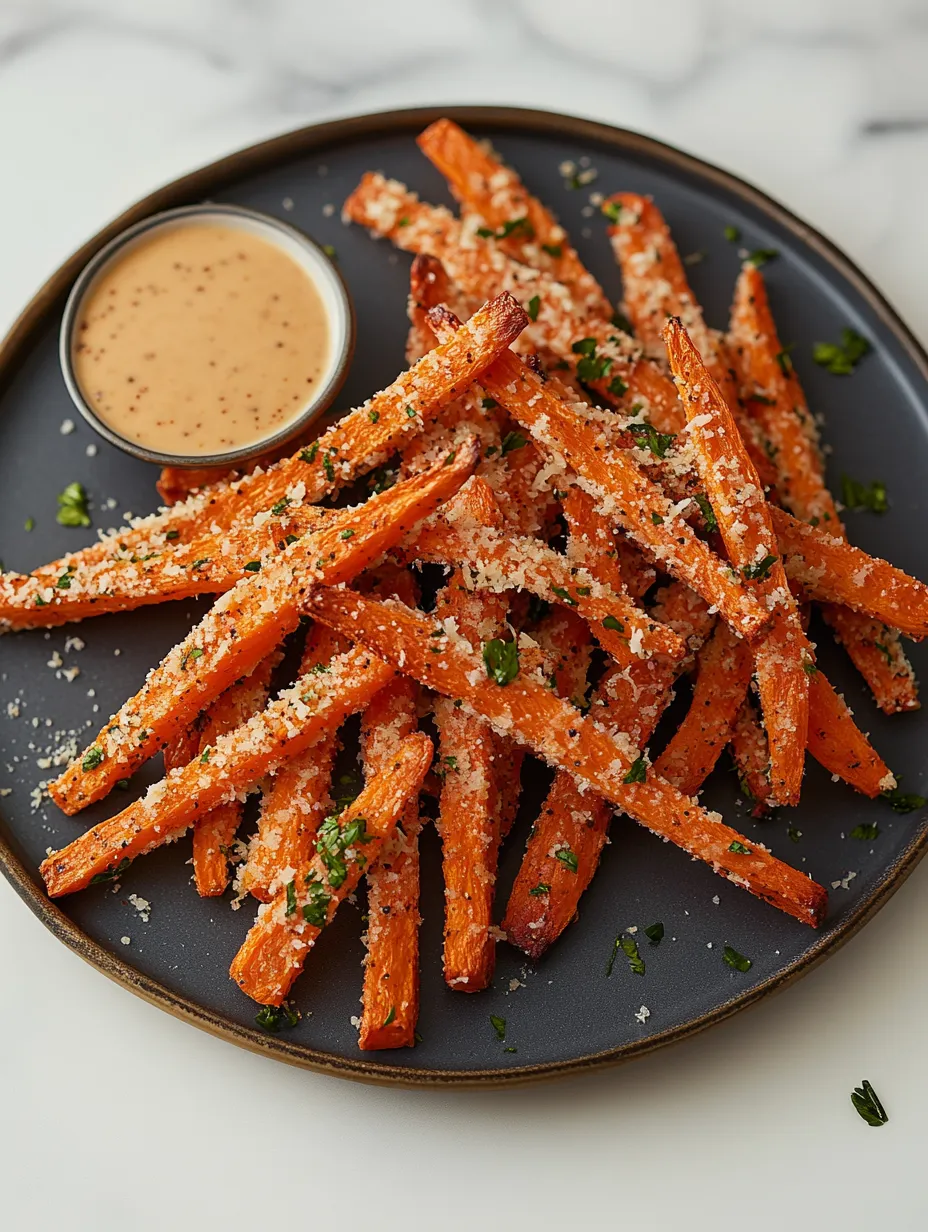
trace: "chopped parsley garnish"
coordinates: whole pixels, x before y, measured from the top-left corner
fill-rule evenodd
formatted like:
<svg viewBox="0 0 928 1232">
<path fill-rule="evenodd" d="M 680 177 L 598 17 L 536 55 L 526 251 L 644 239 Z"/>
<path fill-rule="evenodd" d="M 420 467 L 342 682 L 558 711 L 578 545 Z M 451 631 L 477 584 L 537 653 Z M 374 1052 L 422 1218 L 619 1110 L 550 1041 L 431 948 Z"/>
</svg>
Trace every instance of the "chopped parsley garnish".
<svg viewBox="0 0 928 1232">
<path fill-rule="evenodd" d="M 627 425 L 627 430 L 634 436 L 636 445 L 640 448 L 649 448 L 654 455 L 660 459 L 664 458 L 668 449 L 673 443 L 675 439 L 674 435 L 661 433 L 656 430 L 653 425 L 646 423 L 635 423 Z"/>
<path fill-rule="evenodd" d="M 792 375 L 793 370 L 793 364 L 789 353 L 794 344 L 790 343 L 775 356 L 782 373 L 786 376 Z"/>
<path fill-rule="evenodd" d="M 299 1020 L 299 1015 L 284 1002 L 280 1007 L 270 1006 L 264 1006 L 256 1016 L 255 1021 L 258 1026 L 270 1033 L 276 1033 L 285 1028 L 295 1026 Z"/>
<path fill-rule="evenodd" d="M 334 482 L 335 476 L 334 465 L 331 456 L 330 451 L 326 451 L 322 459 L 322 465 L 323 471 L 328 482 Z"/>
<path fill-rule="evenodd" d="M 757 267 L 759 267 L 776 258 L 779 256 L 779 250 L 770 248 L 761 248 L 753 251 L 746 258 L 747 262 Z"/>
<path fill-rule="evenodd" d="M 882 792 L 882 797 L 888 801 L 894 811 L 901 814 L 906 814 L 924 807 L 928 802 L 925 797 L 916 793 L 903 793 L 897 784 L 895 788 Z"/>
<path fill-rule="evenodd" d="M 751 960 L 738 952 L 729 945 L 725 945 L 722 956 L 725 964 L 734 970 L 744 973 L 748 971 L 753 965 Z"/>
<path fill-rule="evenodd" d="M 537 320 L 537 317 L 541 304 L 540 296 L 536 295 L 531 298 L 526 306 L 526 313 L 533 322 Z"/>
<path fill-rule="evenodd" d="M 611 976 L 617 955 L 621 951 L 626 955 L 632 973 L 639 975 L 644 975 L 646 970 L 644 961 L 641 957 L 635 940 L 632 936 L 620 935 L 615 940 L 612 952 L 606 967 L 606 977 Z"/>
<path fill-rule="evenodd" d="M 887 490 L 884 483 L 876 480 L 869 485 L 860 483 L 844 474 L 841 482 L 842 502 L 847 509 L 855 512 L 868 511 L 878 514 L 884 514 L 888 508 Z"/>
<path fill-rule="evenodd" d="M 182 670 L 186 670 L 188 661 L 195 661 L 204 656 L 204 651 L 199 648 L 194 648 L 183 655 L 180 666 Z"/>
<path fill-rule="evenodd" d="M 707 533 L 714 533 L 718 531 L 718 523 L 708 497 L 703 493 L 696 493 L 693 498 L 699 508 L 704 520 Z"/>
<path fill-rule="evenodd" d="M 549 883 L 540 883 L 528 891 L 531 896 L 543 896 L 550 893 L 551 887 Z"/>
<path fill-rule="evenodd" d="M 615 616 L 610 614 L 603 618 L 602 622 L 602 626 L 607 629 L 615 631 L 619 633 L 624 632 L 624 626 Z"/>
<path fill-rule="evenodd" d="M 78 482 L 72 482 L 57 497 L 58 508 L 56 520 L 61 526 L 76 527 L 90 527 L 91 521 L 88 510 L 88 497 L 83 485 Z"/>
<path fill-rule="evenodd" d="M 561 847 L 555 853 L 555 858 L 563 865 L 572 872 L 576 874 L 578 870 L 578 858 L 575 852 L 568 847 Z"/>
<path fill-rule="evenodd" d="M 858 364 L 872 349 L 869 341 L 852 329 L 846 327 L 842 332 L 842 339 L 840 344 L 825 343 L 821 342 L 815 344 L 813 350 L 813 360 L 833 375 L 851 375 Z"/>
<path fill-rule="evenodd" d="M 307 463 L 312 463 L 315 459 L 319 447 L 318 442 L 314 442 L 309 448 L 302 451 L 299 456 L 299 459 Z"/>
<path fill-rule="evenodd" d="M 285 496 L 279 500 L 272 506 L 270 511 L 273 516 L 277 516 L 284 512 L 290 503 L 289 498 Z"/>
<path fill-rule="evenodd" d="M 655 946 L 659 945 L 665 934 L 664 926 L 662 922 L 657 922 L 644 928 L 644 934 L 648 937 L 650 945 Z"/>
<path fill-rule="evenodd" d="M 554 594 L 566 604 L 573 607 L 577 607 L 577 602 L 564 587 L 556 586 L 552 586 L 552 593 Z"/>
<path fill-rule="evenodd" d="M 82 770 L 86 772 L 92 771 L 101 765 L 105 757 L 103 750 L 97 746 L 93 746 L 88 750 L 83 759 L 82 764 Z"/>
<path fill-rule="evenodd" d="M 506 1019 L 495 1015 L 490 1015 L 489 1020 L 496 1034 L 498 1040 L 502 1042 L 506 1037 Z"/>
<path fill-rule="evenodd" d="M 725 226 L 723 233 L 725 238 L 730 242 L 738 242 L 741 237 L 741 233 L 738 227 L 728 224 L 730 225 Z"/>
<path fill-rule="evenodd" d="M 379 420 L 379 413 L 375 410 L 369 410 L 369 418 L 370 422 L 376 424 Z"/>
<path fill-rule="evenodd" d="M 662 525 L 664 521 L 663 517 L 659 514 L 652 511 L 651 516 L 651 520 L 654 525 Z"/>
<path fill-rule="evenodd" d="M 250 572 L 258 572 L 261 568 L 261 563 L 257 560 L 247 562 L 244 566 L 244 570 Z"/>
<path fill-rule="evenodd" d="M 132 861 L 129 857 L 124 857 L 119 863 L 100 873 L 93 876 L 90 880 L 89 885 L 105 883 L 116 879 L 124 873 L 129 867 Z"/>
<path fill-rule="evenodd" d="M 621 398 L 628 390 L 628 385 L 621 377 L 617 376 L 612 378 L 607 387 L 608 392 L 616 398 Z"/>
<path fill-rule="evenodd" d="M 502 457 L 508 453 L 524 447 L 527 443 L 527 438 L 517 431 L 508 431 L 502 440 L 500 452 Z"/>
<path fill-rule="evenodd" d="M 860 1087 L 855 1087 L 850 1097 L 852 1104 L 860 1117 L 871 1127 L 880 1127 L 888 1122 L 888 1115 L 869 1081 L 865 1079 Z"/>
<path fill-rule="evenodd" d="M 412 418 L 416 418 L 416 411 L 412 406 L 408 405 L 405 407 L 407 417 Z"/>
<path fill-rule="evenodd" d="M 395 1006 L 391 1005 L 389 1012 L 382 1024 L 383 1028 L 390 1025 L 395 1021 L 396 1014 L 395 1013 Z"/>
<path fill-rule="evenodd" d="M 314 875 L 310 874 L 306 881 L 306 893 L 308 901 L 303 905 L 302 910 L 303 919 L 312 926 L 322 928 L 326 924 L 328 908 L 332 898 L 326 891 L 322 883 L 314 879 Z"/>
<path fill-rule="evenodd" d="M 556 259 L 560 258 L 562 255 L 562 246 L 555 244 L 542 244 L 541 247 L 548 255 Z"/>
<path fill-rule="evenodd" d="M 211 746 L 206 746 L 203 750 L 200 756 L 200 760 L 201 764 L 205 764 L 209 763 L 210 757 L 213 750 Z"/>
<path fill-rule="evenodd" d="M 880 834 L 878 823 L 861 823 L 854 827 L 850 832 L 851 838 L 863 841 L 871 841 L 876 839 Z"/>
<path fill-rule="evenodd" d="M 73 576 L 71 572 L 66 570 L 58 580 L 55 587 L 62 589 L 70 589 Z"/>
<path fill-rule="evenodd" d="M 752 850 L 738 840 L 734 840 L 729 846 L 728 850 L 735 853 L 747 855 L 752 854 Z"/>
<path fill-rule="evenodd" d="M 484 226 L 477 229 L 477 234 L 483 238 L 505 239 L 511 236 L 522 237 L 529 239 L 534 238 L 535 232 L 526 215 L 518 218 L 505 221 L 497 232 Z"/>
<path fill-rule="evenodd" d="M 643 756 L 639 756 L 633 763 L 624 777 L 623 783 L 627 784 L 642 783 L 647 782 L 647 764 Z"/>
<path fill-rule="evenodd" d="M 388 467 L 381 467 L 372 472 L 370 479 L 370 485 L 372 494 L 376 495 L 391 488 L 396 483 L 396 472 Z"/>
<path fill-rule="evenodd" d="M 572 344 L 572 352 L 582 357 L 576 363 L 577 376 L 580 380 L 588 383 L 600 380 L 607 376 L 613 364 L 612 358 L 597 356 L 597 340 L 591 336 L 579 340 Z"/>
<path fill-rule="evenodd" d="M 30 532 L 34 529 L 35 525 L 35 521 L 33 517 L 28 517 L 24 523 L 24 527 L 25 531 Z"/>
<path fill-rule="evenodd" d="M 817 674 L 818 669 L 815 663 L 810 658 L 804 658 L 802 662 L 803 669 L 806 674 L 810 676 L 813 676 Z"/>
<path fill-rule="evenodd" d="M 757 581 L 766 579 L 769 573 L 771 568 L 776 562 L 778 558 L 774 555 L 769 554 L 760 561 L 754 564 L 743 567 L 742 572 L 744 576 L 747 580 Z"/>
<path fill-rule="evenodd" d="M 335 260 L 337 256 L 335 247 L 330 244 L 323 245 L 323 251 L 331 260 Z"/>
<path fill-rule="evenodd" d="M 484 397 L 481 402 L 482 409 L 488 410 L 497 409 L 498 403 L 491 397 Z"/>
<path fill-rule="evenodd" d="M 797 843 L 802 839 L 802 831 L 794 826 L 790 826 L 787 831 L 787 835 L 792 842 Z"/>
<path fill-rule="evenodd" d="M 350 529 L 344 529 L 340 534 L 340 538 L 342 541 L 346 541 L 350 539 L 354 536 L 354 530 Z"/>
<path fill-rule="evenodd" d="M 285 914 L 288 916 L 295 914 L 297 907 L 297 898 L 295 880 L 291 879 L 286 885 L 286 909 Z"/>
<path fill-rule="evenodd" d="M 498 639 L 492 639 L 484 645 L 483 655 L 487 676 L 501 686 L 508 685 L 519 673 L 519 653 L 515 642 Z"/>
<path fill-rule="evenodd" d="M 603 203 L 602 208 L 602 212 L 608 219 L 614 223 L 618 222 L 621 212 L 622 207 L 620 202 L 610 200 Z"/>
<path fill-rule="evenodd" d="M 200 558 L 192 563 L 191 568 L 193 570 L 197 570 L 206 564 L 210 563 L 210 558 Z"/>
</svg>

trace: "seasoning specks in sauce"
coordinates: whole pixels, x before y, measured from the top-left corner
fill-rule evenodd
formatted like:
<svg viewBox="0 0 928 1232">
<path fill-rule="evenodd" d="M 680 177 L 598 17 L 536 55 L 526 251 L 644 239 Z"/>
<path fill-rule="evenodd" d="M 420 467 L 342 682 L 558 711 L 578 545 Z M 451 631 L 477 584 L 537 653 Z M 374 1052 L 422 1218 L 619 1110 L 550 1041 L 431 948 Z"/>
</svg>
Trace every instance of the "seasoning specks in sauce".
<svg viewBox="0 0 928 1232">
<path fill-rule="evenodd" d="M 330 362 L 331 329 L 322 297 L 310 275 L 282 248 L 241 228 L 210 222 L 187 222 L 162 229 L 125 250 L 95 282 L 82 303 L 73 355 L 75 375 L 89 406 L 118 434 L 142 446 L 164 453 L 205 456 L 258 444 L 292 423 L 313 397 Z"/>
</svg>

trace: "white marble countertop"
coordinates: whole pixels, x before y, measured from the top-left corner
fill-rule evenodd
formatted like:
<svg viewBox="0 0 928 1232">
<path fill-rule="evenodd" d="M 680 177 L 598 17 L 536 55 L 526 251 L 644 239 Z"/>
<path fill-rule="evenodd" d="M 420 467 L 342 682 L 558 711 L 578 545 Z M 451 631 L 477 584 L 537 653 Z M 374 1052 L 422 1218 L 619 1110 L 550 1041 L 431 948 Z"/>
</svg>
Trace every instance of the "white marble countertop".
<svg viewBox="0 0 928 1232">
<path fill-rule="evenodd" d="M 863 933 L 818 971 L 779 997 L 698 1038 L 619 1070 L 548 1086 L 488 1093 L 408 1092 L 367 1088 L 292 1070 L 221 1044 L 135 999 L 76 961 L 0 883 L 0 1223 L 9 1228 L 135 1229 L 324 1226 L 452 1232 L 480 1224 L 520 1229 L 608 1227 L 923 1229 L 928 1223 L 922 1175 L 928 1076 L 924 1036 L 928 990 L 920 944 L 928 932 L 928 866 L 923 865 Z M 558 109 L 638 129 L 708 158 L 755 182 L 835 239 L 873 278 L 924 341 L 928 341 L 926 194 L 928 190 L 928 6 L 921 0 L 782 0 L 764 7 L 733 0 L 662 0 L 661 5 L 602 0 L 407 0 L 401 7 L 365 0 L 340 4 L 295 0 L 0 0 L 0 148 L 3 154 L 1 328 L 5 329 L 45 277 L 85 238 L 139 196 L 179 173 L 250 142 L 314 120 L 415 104 L 505 103 Z M 892 1116 L 876 1135 L 851 1110 L 848 1093 L 865 1076 L 874 1081 Z"/>
</svg>

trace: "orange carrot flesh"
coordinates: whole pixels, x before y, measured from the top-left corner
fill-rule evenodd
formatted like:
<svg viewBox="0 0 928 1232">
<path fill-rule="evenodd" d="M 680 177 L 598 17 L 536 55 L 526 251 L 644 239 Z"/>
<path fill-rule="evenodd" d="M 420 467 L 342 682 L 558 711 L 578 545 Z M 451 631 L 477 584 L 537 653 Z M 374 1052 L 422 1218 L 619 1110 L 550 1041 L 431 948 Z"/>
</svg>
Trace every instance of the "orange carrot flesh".
<svg viewBox="0 0 928 1232">
<path fill-rule="evenodd" d="M 359 1041 L 362 1051 L 414 1046 L 419 1004 L 419 839 L 420 823 L 418 799 L 413 796 L 405 806 L 394 834 L 386 841 L 377 862 L 368 871 L 368 925 L 365 939 L 367 948 Z M 409 677 L 397 677 L 374 697 L 364 713 L 362 724 L 362 754 L 367 782 L 373 781 L 379 773 L 389 772 L 399 744 L 417 730 L 417 685 Z"/>
<path fill-rule="evenodd" d="M 242 727 L 218 738 L 206 764 L 197 759 L 152 786 L 144 797 L 108 821 L 103 821 L 45 860 L 40 868 L 51 898 L 85 888 L 96 878 L 105 878 L 122 869 L 123 864 L 182 835 L 200 813 L 206 813 L 248 791 L 267 774 L 299 754 L 321 736 L 333 732 L 346 717 L 361 708 L 392 678 L 394 670 L 364 650 L 355 649 L 332 663 L 329 674 L 321 677 L 313 674 L 300 679 Z"/>
<path fill-rule="evenodd" d="M 233 685 L 215 701 L 202 717 L 205 721 L 191 729 L 192 737 L 166 749 L 164 756 L 165 772 L 176 769 L 199 757 L 202 762 L 209 761 L 214 740 L 242 725 L 266 706 L 270 689 L 271 676 L 279 661 L 279 654 L 273 654 L 263 661 L 249 676 Z M 219 896 L 225 891 L 229 880 L 229 850 L 242 821 L 243 805 L 235 799 L 196 819 L 194 827 L 193 846 L 194 879 L 198 893 L 204 897 Z"/>
<path fill-rule="evenodd" d="M 613 448 L 593 423 L 584 421 L 575 409 L 552 394 L 542 380 L 513 354 L 506 354 L 481 376 L 481 384 L 494 399 L 502 404 L 548 451 L 560 456 L 584 479 L 602 514 L 650 552 L 668 572 L 684 581 L 719 609 L 725 619 L 750 640 L 761 634 L 771 617 L 752 594 L 732 576 L 729 567 L 699 539 L 664 495 L 638 468 L 625 451 Z M 455 325 L 432 312 L 433 323 L 440 324 L 440 337 Z"/>
<path fill-rule="evenodd" d="M 487 676 L 485 667 L 467 643 L 448 632 L 434 638 L 435 622 L 397 603 L 378 604 L 346 591 L 329 589 L 312 596 L 308 606 L 312 615 L 356 638 L 424 684 L 447 696 L 458 698 L 502 732 L 529 747 L 556 767 L 568 770 L 648 828 L 709 863 L 717 871 L 799 919 L 817 925 L 823 917 L 827 900 L 824 889 L 755 845 L 744 855 L 736 844 L 747 845 L 741 836 L 668 784 L 654 777 L 643 783 L 625 781 L 639 754 L 620 733 L 611 733 L 535 682 L 516 675 L 504 688 Z"/>
<path fill-rule="evenodd" d="M 223 596 L 192 632 L 150 674 L 143 689 L 114 716 L 94 742 L 50 788 L 50 795 L 65 812 L 73 813 L 106 795 L 112 787 L 165 744 L 216 696 L 257 665 L 298 622 L 302 601 L 317 582 L 341 583 L 349 580 L 400 540 L 417 523 L 460 487 L 477 463 L 475 448 L 458 448 L 453 458 L 372 498 L 350 514 L 353 525 L 339 531 L 325 529 L 294 542 L 270 564 Z"/>
<path fill-rule="evenodd" d="M 126 555 L 142 557 L 212 534 L 214 525 L 225 531 L 253 516 L 261 516 L 289 497 L 311 504 L 335 492 L 384 461 L 417 433 L 446 405 L 465 391 L 480 372 L 518 336 L 528 318 L 510 296 L 502 295 L 485 304 L 465 323 L 463 334 L 435 348 L 388 387 L 338 421 L 312 445 L 266 471 L 213 487 L 159 514 L 140 519 L 83 550 L 33 572 L 45 587 L 54 586 L 68 565 L 73 569 Z"/>
<path fill-rule="evenodd" d="M 610 403 L 642 406 L 658 431 L 673 431 L 683 423 L 672 382 L 649 361 L 642 359 L 639 345 L 606 318 L 594 318 L 578 313 L 571 291 L 545 272 L 509 258 L 495 241 L 479 237 L 475 227 L 463 224 L 446 209 L 423 204 L 400 183 L 369 172 L 344 204 L 344 216 L 407 250 L 439 259 L 456 285 L 469 295 L 483 300 L 491 287 L 492 294 L 508 292 L 527 309 L 531 318 L 518 347 L 553 354 L 576 375 L 591 366 L 578 367 L 591 343 L 598 373 L 589 372 L 589 384 Z"/>
<path fill-rule="evenodd" d="M 609 319 L 613 310 L 602 289 L 583 264 L 565 232 L 548 209 L 526 189 L 517 174 L 451 120 L 440 119 L 425 129 L 417 138 L 418 146 L 448 181 L 456 198 L 471 211 L 481 217 L 489 229 L 497 233 L 497 241 L 506 253 L 525 264 L 545 271 L 554 279 L 568 287 L 584 311 Z"/>
<path fill-rule="evenodd" d="M 769 747 L 766 734 L 750 696 L 745 698 L 731 734 L 731 749 L 738 774 L 741 793 L 753 804 L 752 816 L 761 817 L 777 805 L 772 795 L 769 776 Z"/>
<path fill-rule="evenodd" d="M 783 568 L 769 510 L 762 487 L 734 419 L 718 387 L 680 321 L 672 317 L 663 331 L 670 361 L 694 440 L 698 464 L 729 558 L 742 576 L 753 584 L 773 615 L 772 627 L 755 648 L 758 684 L 770 747 L 772 789 L 777 800 L 785 804 L 798 803 L 804 766 L 806 728 L 808 723 L 808 673 L 814 661 Z"/>
<path fill-rule="evenodd" d="M 279 1006 L 286 997 L 323 928 L 330 923 L 340 903 L 355 890 L 365 870 L 375 864 L 410 800 L 417 794 L 432 759 L 432 743 L 422 732 L 409 735 L 397 748 L 387 768 L 369 782 L 352 804 L 319 835 L 316 857 L 299 869 L 273 902 L 261 906 L 253 926 L 230 966 L 230 976 L 246 995 L 262 1004 Z"/>
<path fill-rule="evenodd" d="M 338 745 L 336 732 L 317 740 L 302 754 L 289 761 L 270 779 L 262 797 L 257 833 L 249 846 L 248 859 L 238 878 L 238 891 L 252 895 L 262 901 L 269 901 L 274 895 L 281 870 L 300 867 L 308 858 L 315 833 L 331 806 L 331 778 Z M 300 677 L 325 676 L 332 659 L 347 650 L 346 640 L 323 625 L 314 624 L 309 631 L 299 670 Z"/>
<path fill-rule="evenodd" d="M 713 636 L 700 653 L 692 700 L 687 715 L 654 765 L 655 773 L 678 787 L 684 794 L 695 795 L 711 772 L 730 737 L 749 686 L 753 667 L 750 651 L 742 640 L 736 638 L 726 625 L 718 625 Z"/>
<path fill-rule="evenodd" d="M 885 713 L 891 714 L 920 709 L 917 685 L 913 669 L 903 649 L 898 631 L 869 616 L 835 604 L 823 604 L 821 609 L 824 619 L 831 627 L 836 639 L 846 650 L 854 665 L 865 679 L 879 708 Z"/>
<path fill-rule="evenodd" d="M 897 785 L 894 776 L 855 724 L 853 718 L 842 697 L 836 692 L 822 673 L 818 671 L 811 677 L 808 737 L 808 751 L 827 770 L 847 782 L 857 790 L 872 798 Z"/>
</svg>

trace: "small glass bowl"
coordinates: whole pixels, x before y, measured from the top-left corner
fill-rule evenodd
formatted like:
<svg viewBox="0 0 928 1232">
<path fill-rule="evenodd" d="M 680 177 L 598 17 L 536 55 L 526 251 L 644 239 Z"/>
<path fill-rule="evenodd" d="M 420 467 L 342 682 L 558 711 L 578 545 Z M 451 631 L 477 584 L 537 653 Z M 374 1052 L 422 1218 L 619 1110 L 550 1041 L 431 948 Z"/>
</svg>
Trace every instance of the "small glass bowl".
<svg viewBox="0 0 928 1232">
<path fill-rule="evenodd" d="M 235 465 L 276 448 L 297 437 L 332 404 L 346 378 L 355 347 L 355 319 L 350 295 L 340 272 L 318 244 L 296 228 L 267 214 L 231 204 L 201 204 L 177 208 L 154 215 L 126 229 L 101 249 L 80 273 L 69 295 L 63 314 L 59 339 L 60 364 L 68 392 L 81 415 L 104 439 L 135 457 L 163 466 L 194 469 Z M 96 414 L 84 395 L 75 373 L 74 348 L 83 302 L 96 281 L 132 245 L 159 230 L 192 220 L 213 221 L 241 229 L 275 244 L 297 262 L 313 281 L 323 300 L 331 332 L 330 359 L 322 380 L 298 416 L 277 432 L 240 448 L 212 454 L 188 455 L 156 451 L 122 436 Z"/>
</svg>

